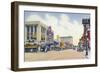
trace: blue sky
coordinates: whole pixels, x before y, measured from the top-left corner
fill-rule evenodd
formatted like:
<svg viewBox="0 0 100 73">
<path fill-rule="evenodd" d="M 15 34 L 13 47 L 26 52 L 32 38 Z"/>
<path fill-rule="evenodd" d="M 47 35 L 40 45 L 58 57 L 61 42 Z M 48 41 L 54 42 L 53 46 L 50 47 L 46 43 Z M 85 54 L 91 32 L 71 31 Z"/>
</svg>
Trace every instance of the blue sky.
<svg viewBox="0 0 100 73">
<path fill-rule="evenodd" d="M 24 11 L 25 20 L 26 20 L 28 16 L 33 15 L 39 15 L 41 18 L 46 19 L 45 16 L 45 14 L 47 14 L 57 17 L 59 20 L 59 16 L 60 14 L 64 14 L 68 16 L 69 16 L 70 20 L 71 21 L 75 20 L 81 23 L 83 17 L 84 18 L 90 18 L 90 14 L 82 13 L 69 13 L 65 12 L 67 13 L 63 12 L 52 12 L 38 11 Z"/>
</svg>

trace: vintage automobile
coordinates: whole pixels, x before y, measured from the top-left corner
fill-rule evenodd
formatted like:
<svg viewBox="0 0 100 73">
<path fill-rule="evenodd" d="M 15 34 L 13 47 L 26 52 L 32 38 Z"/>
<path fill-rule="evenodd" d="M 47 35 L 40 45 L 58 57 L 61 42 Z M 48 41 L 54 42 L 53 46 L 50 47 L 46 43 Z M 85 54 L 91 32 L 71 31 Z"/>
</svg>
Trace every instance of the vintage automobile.
<svg viewBox="0 0 100 73">
<path fill-rule="evenodd" d="M 38 52 L 38 48 L 39 46 L 37 42 L 27 42 L 26 44 L 25 42 L 24 49 L 25 47 L 25 52 Z"/>
<path fill-rule="evenodd" d="M 54 50 L 57 51 L 61 50 L 60 45 L 58 41 L 54 41 L 51 47 L 53 51 Z"/>
</svg>

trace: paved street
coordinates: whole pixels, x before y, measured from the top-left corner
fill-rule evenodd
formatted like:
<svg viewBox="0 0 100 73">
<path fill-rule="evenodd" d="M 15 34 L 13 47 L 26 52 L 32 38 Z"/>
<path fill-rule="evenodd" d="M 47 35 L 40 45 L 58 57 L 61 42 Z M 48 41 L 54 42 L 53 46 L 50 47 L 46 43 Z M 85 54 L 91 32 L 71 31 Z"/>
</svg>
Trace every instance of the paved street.
<svg viewBox="0 0 100 73">
<path fill-rule="evenodd" d="M 85 57 L 85 53 L 83 52 L 77 52 L 76 50 L 68 49 L 69 50 L 55 51 L 49 51 L 46 53 L 42 52 L 34 53 L 25 53 L 25 61 L 35 61 L 48 60 L 55 60 L 68 59 L 84 59 Z"/>
</svg>

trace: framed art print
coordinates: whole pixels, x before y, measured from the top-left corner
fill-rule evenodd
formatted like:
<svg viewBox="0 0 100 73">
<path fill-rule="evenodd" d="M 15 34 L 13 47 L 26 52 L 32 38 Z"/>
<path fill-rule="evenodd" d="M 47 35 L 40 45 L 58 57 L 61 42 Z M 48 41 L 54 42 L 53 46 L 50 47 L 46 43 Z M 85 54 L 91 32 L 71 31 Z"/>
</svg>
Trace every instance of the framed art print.
<svg viewBox="0 0 100 73">
<path fill-rule="evenodd" d="M 98 7 L 94 6 L 72 5 L 60 4 L 38 3 L 28 2 L 12 2 L 11 5 L 11 69 L 14 71 L 18 71 L 35 70 L 54 69 L 67 68 L 84 67 L 88 67 L 97 66 L 97 8 Z"/>
</svg>

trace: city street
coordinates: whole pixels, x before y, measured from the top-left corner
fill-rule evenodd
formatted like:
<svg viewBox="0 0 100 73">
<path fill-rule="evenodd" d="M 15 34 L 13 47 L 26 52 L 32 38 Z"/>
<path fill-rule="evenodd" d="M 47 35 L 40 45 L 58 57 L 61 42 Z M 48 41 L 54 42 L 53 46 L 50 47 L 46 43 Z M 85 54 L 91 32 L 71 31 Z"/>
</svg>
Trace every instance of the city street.
<svg viewBox="0 0 100 73">
<path fill-rule="evenodd" d="M 25 53 L 25 61 L 27 62 L 31 61 L 29 62 L 33 61 L 37 61 L 50 60 L 56 60 L 69 59 L 82 59 L 86 58 L 85 55 L 85 53 L 83 52 L 76 52 L 78 51 L 71 49 L 67 49 L 69 50 L 55 51 L 49 51 L 46 53 L 42 52 L 32 53 Z"/>
</svg>

